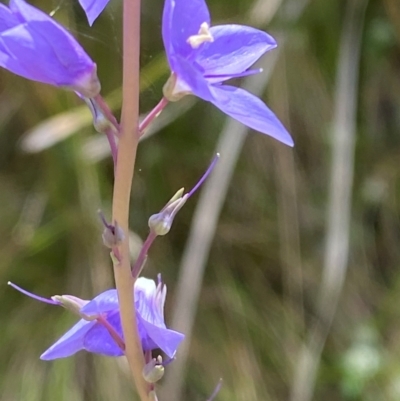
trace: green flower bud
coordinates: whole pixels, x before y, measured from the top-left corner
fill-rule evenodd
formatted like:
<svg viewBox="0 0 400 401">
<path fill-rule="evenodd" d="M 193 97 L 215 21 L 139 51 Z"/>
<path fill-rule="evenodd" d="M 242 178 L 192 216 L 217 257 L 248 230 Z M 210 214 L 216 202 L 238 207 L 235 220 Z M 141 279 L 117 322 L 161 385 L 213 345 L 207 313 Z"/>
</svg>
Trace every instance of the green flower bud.
<svg viewBox="0 0 400 401">
<path fill-rule="evenodd" d="M 85 320 L 89 321 L 94 320 L 98 317 L 96 316 L 91 316 L 85 315 L 80 312 L 80 309 L 84 306 L 89 302 L 73 296 L 71 295 L 57 295 L 50 297 L 53 301 L 57 302 L 66 309 L 79 316 Z"/>
<path fill-rule="evenodd" d="M 154 383 L 158 381 L 163 377 L 164 373 L 164 367 L 162 364 L 162 357 L 158 355 L 157 359 L 153 358 L 150 362 L 145 365 L 143 369 L 142 374 L 145 380 L 150 383 Z"/>
</svg>

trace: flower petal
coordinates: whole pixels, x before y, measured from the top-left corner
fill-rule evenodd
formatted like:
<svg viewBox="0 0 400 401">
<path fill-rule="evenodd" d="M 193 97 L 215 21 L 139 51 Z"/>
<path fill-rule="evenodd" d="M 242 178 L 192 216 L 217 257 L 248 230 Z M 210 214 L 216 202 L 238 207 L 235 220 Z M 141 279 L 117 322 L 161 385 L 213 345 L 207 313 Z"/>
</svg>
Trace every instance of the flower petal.
<svg viewBox="0 0 400 401">
<path fill-rule="evenodd" d="M 15 26 L 19 24 L 19 22 L 17 18 L 13 15 L 9 8 L 7 8 L 4 4 L 0 3 L 0 33 Z"/>
<path fill-rule="evenodd" d="M 159 326 L 165 328 L 165 325 L 163 317 L 160 313 L 160 309 L 156 303 L 156 286 L 153 280 L 140 277 L 135 284 L 135 304 L 137 313 L 142 319 L 151 323 Z"/>
<path fill-rule="evenodd" d="M 14 16 L 20 23 L 12 28 L 0 33 L 1 43 L 0 49 L 1 53 L 0 60 L 1 66 L 10 70 L 15 73 L 30 79 L 62 87 L 67 87 L 89 97 L 95 96 L 100 91 L 100 85 L 96 73 L 96 66 L 75 39 L 60 25 L 44 13 L 21 0 L 10 0 L 10 9 Z"/>
<path fill-rule="evenodd" d="M 40 40 L 48 45 L 47 54 L 52 50 L 52 55 L 48 54 L 48 58 L 54 58 L 68 70 L 73 76 L 88 69 L 92 69 L 94 65 L 93 61 L 89 57 L 71 34 L 59 24 L 46 14 L 21 0 L 10 0 L 10 9 L 18 16 L 24 19 L 29 26 L 32 35 L 36 34 L 34 40 Z M 33 51 L 37 52 L 41 50 L 38 45 L 33 47 Z"/>
<path fill-rule="evenodd" d="M 149 339 L 143 338 L 142 336 L 142 345 L 144 350 L 151 350 L 155 348 L 159 348 L 166 353 L 168 357 L 172 358 L 174 355 L 179 345 L 184 338 L 184 335 L 178 332 L 168 329 L 160 327 L 156 325 L 152 324 L 138 316 L 138 324 L 143 326 Z"/>
<path fill-rule="evenodd" d="M 118 356 L 122 356 L 124 354 L 120 347 L 119 347 L 106 328 L 100 323 L 96 323 L 87 333 L 84 339 L 83 348 L 88 351 L 114 357 Z M 114 328 L 121 338 L 123 338 L 122 330 L 119 312 L 112 314 L 107 316 L 107 320 L 110 325 Z"/>
<path fill-rule="evenodd" d="M 218 96 L 218 100 L 212 101 L 213 104 L 228 115 L 255 130 L 271 136 L 281 142 L 289 146 L 294 146 L 292 138 L 284 126 L 275 115 L 260 99 L 243 89 L 230 86 L 224 85 L 214 87 L 214 93 Z"/>
<path fill-rule="evenodd" d="M 117 290 L 115 289 L 111 289 L 102 293 L 97 296 L 83 307 L 81 308 L 80 312 L 88 316 L 99 314 L 119 309 Z"/>
<path fill-rule="evenodd" d="M 90 26 L 91 26 L 106 6 L 108 4 L 109 0 L 79 0 L 79 2 L 85 12 Z"/>
<path fill-rule="evenodd" d="M 29 79 L 58 86 L 67 86 L 71 77 L 66 77 L 65 71 L 56 60 L 52 51 L 48 46 L 46 41 L 34 34 L 25 23 L 24 25 L 19 25 L 2 33 L 0 50 L 2 53 L 0 60 L 1 66 L 10 70 L 14 73 Z"/>
<path fill-rule="evenodd" d="M 144 295 L 146 299 L 150 299 L 155 296 L 156 290 L 156 285 L 154 280 L 145 278 L 146 277 L 140 277 L 136 280 L 134 288 L 135 290 L 135 295 L 140 293 Z"/>
<path fill-rule="evenodd" d="M 40 356 L 40 359 L 45 360 L 50 360 L 54 359 L 67 357 L 72 355 L 84 348 L 84 338 L 86 334 L 96 323 L 95 321 L 87 321 L 82 319 L 76 324 L 68 331 L 54 344 Z"/>
<path fill-rule="evenodd" d="M 154 281 L 141 277 L 135 282 L 135 302 L 136 306 L 138 327 L 143 349 L 148 350 L 159 348 L 163 350 L 169 357 L 173 357 L 179 344 L 183 339 L 185 335 L 166 328 L 163 315 L 163 310 L 166 294 L 166 286 L 161 283 L 161 277 L 157 288 Z"/>
<path fill-rule="evenodd" d="M 193 50 L 191 46 L 186 42 L 190 36 L 198 34 L 201 24 L 205 22 L 210 25 L 210 15 L 205 0 L 165 0 L 163 16 L 163 21 L 162 34 L 167 55 L 171 67 L 174 71 L 173 61 L 170 57 L 174 54 L 178 54 L 182 57 L 187 57 Z"/>
<path fill-rule="evenodd" d="M 174 70 L 174 66 L 173 63 L 174 61 L 172 57 L 174 53 L 172 43 L 172 26 L 173 16 L 175 5 L 175 1 L 171 0 L 165 0 L 163 13 L 162 28 L 162 36 L 165 50 L 168 61 L 170 65 L 171 70 Z"/>
<path fill-rule="evenodd" d="M 211 101 L 214 99 L 213 88 L 207 81 L 203 76 L 201 72 L 194 67 L 191 63 L 179 56 L 176 56 L 173 58 L 177 60 L 175 64 L 176 68 L 175 72 L 178 79 L 184 82 L 184 85 L 176 85 L 179 86 L 186 87 L 195 95 L 207 101 Z"/>
<path fill-rule="evenodd" d="M 223 25 L 210 28 L 210 32 L 214 38 L 214 42 L 209 42 L 203 43 L 195 54 L 195 60 L 204 70 L 204 75 L 222 75 L 239 74 L 246 70 L 251 66 L 266 52 L 276 47 L 276 41 L 271 36 L 264 32 L 251 27 L 239 25 Z"/>
</svg>

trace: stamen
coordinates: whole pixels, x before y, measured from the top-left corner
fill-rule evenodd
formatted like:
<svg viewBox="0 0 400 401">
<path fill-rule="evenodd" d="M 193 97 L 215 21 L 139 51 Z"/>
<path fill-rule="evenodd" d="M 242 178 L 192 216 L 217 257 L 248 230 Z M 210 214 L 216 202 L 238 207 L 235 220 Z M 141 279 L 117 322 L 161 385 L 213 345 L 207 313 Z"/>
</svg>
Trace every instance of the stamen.
<svg viewBox="0 0 400 401">
<path fill-rule="evenodd" d="M 190 192 L 187 195 L 188 198 L 193 195 L 196 191 L 202 184 L 207 178 L 210 174 L 215 166 L 215 165 L 219 159 L 220 155 L 221 154 L 217 153 L 207 170 Z"/>
<path fill-rule="evenodd" d="M 25 290 L 13 283 L 9 281 L 10 282 L 6 283 L 18 291 L 32 298 L 42 302 L 54 305 L 61 305 L 61 303 L 56 301 L 38 296 Z"/>
<path fill-rule="evenodd" d="M 239 78 L 257 74 L 263 72 L 263 70 L 261 67 L 260 69 L 256 69 L 245 71 L 241 73 L 233 74 L 210 75 L 205 75 L 203 76 L 207 79 L 218 79 L 225 80 L 235 78 Z"/>
<path fill-rule="evenodd" d="M 187 42 L 193 49 L 197 49 L 199 46 L 205 42 L 213 42 L 214 40 L 213 36 L 212 35 L 209 30 L 209 26 L 206 21 L 200 25 L 200 29 L 197 35 L 193 35 L 188 38 Z"/>
</svg>

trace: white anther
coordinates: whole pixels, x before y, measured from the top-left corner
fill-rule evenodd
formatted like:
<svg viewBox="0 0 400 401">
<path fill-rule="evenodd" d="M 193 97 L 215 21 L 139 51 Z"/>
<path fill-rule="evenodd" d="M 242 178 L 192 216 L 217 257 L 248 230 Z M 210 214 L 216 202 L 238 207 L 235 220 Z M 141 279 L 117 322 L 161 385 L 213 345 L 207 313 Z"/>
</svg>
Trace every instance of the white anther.
<svg viewBox="0 0 400 401">
<path fill-rule="evenodd" d="M 209 30 L 209 26 L 207 22 L 205 22 L 200 25 L 200 28 L 198 33 L 199 34 L 190 36 L 187 40 L 187 42 L 193 49 L 197 49 L 200 45 L 206 42 L 213 42 L 214 40 L 213 36 L 212 35 Z"/>
</svg>

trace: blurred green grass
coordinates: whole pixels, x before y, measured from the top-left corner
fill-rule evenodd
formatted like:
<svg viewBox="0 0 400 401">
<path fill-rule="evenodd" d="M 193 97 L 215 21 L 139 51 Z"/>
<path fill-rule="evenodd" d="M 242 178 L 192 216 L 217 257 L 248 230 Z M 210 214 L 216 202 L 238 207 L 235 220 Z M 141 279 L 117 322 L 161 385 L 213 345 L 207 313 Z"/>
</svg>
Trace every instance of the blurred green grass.
<svg viewBox="0 0 400 401">
<path fill-rule="evenodd" d="M 207 267 L 197 315 L 185 387 L 185 400 L 206 400 L 220 376 L 225 383 L 217 399 L 223 401 L 287 400 L 292 383 L 294 366 L 307 329 L 315 319 L 316 296 L 320 284 L 327 199 L 331 121 L 339 43 L 346 0 L 311 1 L 298 21 L 288 24 L 280 10 L 265 29 L 287 37 L 264 98 L 288 126 L 295 139 L 294 171 L 284 171 L 277 162 L 280 152 L 286 152 L 271 139 L 255 133 L 248 137 L 233 177 Z M 40 355 L 75 319 L 65 311 L 27 299 L 5 285 L 9 280 L 43 296 L 68 293 L 87 298 L 113 285 L 107 251 L 102 248 L 97 209 L 109 210 L 112 185 L 112 167 L 109 159 L 94 164 L 83 157 L 82 148 L 95 134 L 90 126 L 84 126 L 76 134 L 37 154 L 26 154 L 20 150 L 21 135 L 47 118 L 81 105 L 72 94 L 27 81 L 0 70 L 0 378 L 0 400 L 132 400 L 133 394 L 121 361 L 81 353 L 75 357 L 50 363 L 38 360 Z M 349 270 L 339 308 L 322 357 L 315 390 L 315 400 L 398 400 L 400 396 L 400 332 L 398 299 L 400 292 L 399 156 L 400 152 L 400 6 L 398 0 L 369 0 L 362 41 L 357 120 L 357 140 Z M 210 105 L 199 102 L 185 114 L 140 145 L 132 201 L 131 228 L 142 237 L 146 236 L 148 215 L 158 211 L 178 188 L 192 186 L 209 162 L 225 117 Z M 78 6 L 64 1 L 42 1 L 33 3 L 49 12 L 58 7 L 55 17 L 68 24 L 98 64 L 105 96 L 119 89 L 121 57 L 120 42 L 120 3 L 115 0 L 91 30 Z M 141 112 L 145 112 L 158 101 L 167 70 L 161 65 L 150 73 L 145 68 L 162 55 L 161 24 L 162 0 L 143 1 Z M 193 198 L 181 211 L 170 234 L 154 245 L 145 274 L 153 277 L 161 270 L 169 290 L 166 314 L 168 321 L 181 257 L 197 198 Z M 285 266 L 281 252 L 282 207 L 279 181 L 293 173 L 297 191 L 296 205 L 300 239 L 301 276 L 294 281 L 294 292 L 286 285 L 299 266 Z M 246 23 L 255 1 L 209 0 L 214 23 Z M 261 0 L 263 6 L 271 5 L 269 0 Z"/>
</svg>

